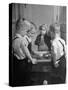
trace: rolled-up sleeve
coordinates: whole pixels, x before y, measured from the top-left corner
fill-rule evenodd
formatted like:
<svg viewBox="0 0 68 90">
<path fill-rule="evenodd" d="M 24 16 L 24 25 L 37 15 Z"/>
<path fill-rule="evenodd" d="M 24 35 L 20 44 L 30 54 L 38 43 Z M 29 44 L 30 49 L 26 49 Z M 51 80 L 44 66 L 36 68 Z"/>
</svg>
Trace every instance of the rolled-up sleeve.
<svg viewBox="0 0 68 90">
<path fill-rule="evenodd" d="M 55 55 L 56 60 L 57 58 L 57 46 L 55 42 L 53 42 L 52 45 L 52 54 Z M 54 57 L 54 56 L 53 55 L 53 57 Z"/>
</svg>

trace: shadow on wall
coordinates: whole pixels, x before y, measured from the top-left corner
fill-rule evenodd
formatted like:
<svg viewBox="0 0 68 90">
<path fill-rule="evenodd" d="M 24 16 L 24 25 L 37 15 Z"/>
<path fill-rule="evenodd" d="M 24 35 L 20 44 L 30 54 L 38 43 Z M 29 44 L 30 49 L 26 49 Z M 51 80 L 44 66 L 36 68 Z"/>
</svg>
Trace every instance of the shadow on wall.
<svg viewBox="0 0 68 90">
<path fill-rule="evenodd" d="M 61 33 L 61 39 L 62 37 L 65 41 L 66 43 L 66 24 L 61 24 L 60 27 L 61 25 L 60 29 Z"/>
</svg>

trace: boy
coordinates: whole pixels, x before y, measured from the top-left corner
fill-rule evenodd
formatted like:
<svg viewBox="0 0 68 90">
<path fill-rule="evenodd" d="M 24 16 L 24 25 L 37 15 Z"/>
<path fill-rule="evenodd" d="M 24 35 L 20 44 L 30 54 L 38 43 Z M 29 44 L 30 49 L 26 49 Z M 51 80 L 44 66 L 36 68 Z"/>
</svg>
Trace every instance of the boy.
<svg viewBox="0 0 68 90">
<path fill-rule="evenodd" d="M 31 38 L 34 36 L 35 32 L 35 27 L 32 23 L 25 19 L 23 20 L 21 19 L 17 21 L 16 26 L 16 32 L 15 36 L 13 40 L 13 69 L 14 77 L 13 81 L 14 79 L 14 84 L 12 84 L 16 86 L 17 85 L 31 85 L 31 79 L 30 81 L 31 75 L 32 64 L 34 64 L 36 63 L 36 59 L 32 58 L 30 51 L 31 53 Z M 26 31 L 26 33 L 23 37 L 23 32 Z"/>
<path fill-rule="evenodd" d="M 53 72 L 54 70 L 53 74 L 52 72 L 53 78 L 54 83 L 65 83 L 66 69 L 66 57 L 65 59 L 66 53 L 66 47 L 65 42 L 60 36 L 60 25 L 56 23 L 50 26 L 50 28 L 51 40 L 52 46 L 51 50 L 53 65 Z M 55 79 L 56 79 L 56 80 L 55 81 Z"/>
</svg>

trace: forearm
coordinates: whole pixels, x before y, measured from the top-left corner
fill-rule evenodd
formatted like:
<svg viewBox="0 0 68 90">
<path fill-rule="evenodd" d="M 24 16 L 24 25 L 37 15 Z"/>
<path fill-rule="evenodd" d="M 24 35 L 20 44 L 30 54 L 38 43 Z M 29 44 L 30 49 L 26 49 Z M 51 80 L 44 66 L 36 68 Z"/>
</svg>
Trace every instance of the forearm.
<svg viewBox="0 0 68 90">
<path fill-rule="evenodd" d="M 40 52 L 35 50 L 36 51 L 32 50 L 31 54 L 34 55 L 40 55 Z"/>
<path fill-rule="evenodd" d="M 34 55 L 38 55 L 38 53 L 36 51 L 32 50 L 31 49 L 31 54 Z"/>
<path fill-rule="evenodd" d="M 37 52 L 32 48 L 32 44 L 31 43 L 30 53 L 33 55 L 37 55 Z"/>
<path fill-rule="evenodd" d="M 22 48 L 25 54 L 28 58 L 29 59 L 32 61 L 32 58 L 30 53 L 27 47 L 25 46 Z"/>
<path fill-rule="evenodd" d="M 57 68 L 58 66 L 58 62 L 56 60 L 56 56 L 53 52 L 52 55 L 52 59 L 54 67 Z"/>
</svg>

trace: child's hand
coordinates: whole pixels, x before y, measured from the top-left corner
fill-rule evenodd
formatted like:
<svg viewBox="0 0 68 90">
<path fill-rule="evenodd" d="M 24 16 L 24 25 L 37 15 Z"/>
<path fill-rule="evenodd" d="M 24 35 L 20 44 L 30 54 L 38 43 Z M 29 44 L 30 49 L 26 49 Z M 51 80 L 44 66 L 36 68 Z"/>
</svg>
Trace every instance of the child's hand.
<svg viewBox="0 0 68 90">
<path fill-rule="evenodd" d="M 39 56 L 42 57 L 43 55 L 43 53 L 40 53 Z"/>
<path fill-rule="evenodd" d="M 32 64 L 37 64 L 37 61 L 34 57 L 32 60 Z"/>
<path fill-rule="evenodd" d="M 59 67 L 59 60 L 54 63 L 56 64 L 54 64 L 56 68 Z"/>
</svg>

